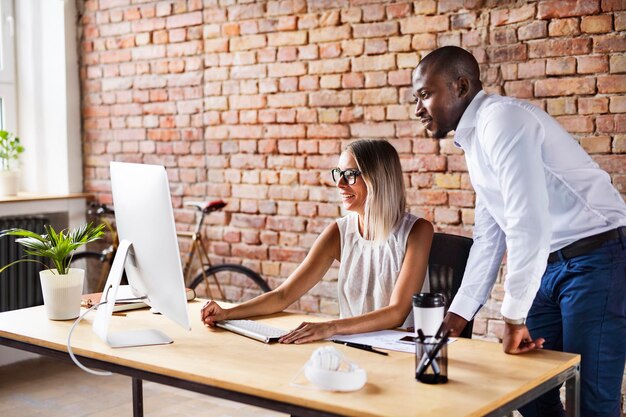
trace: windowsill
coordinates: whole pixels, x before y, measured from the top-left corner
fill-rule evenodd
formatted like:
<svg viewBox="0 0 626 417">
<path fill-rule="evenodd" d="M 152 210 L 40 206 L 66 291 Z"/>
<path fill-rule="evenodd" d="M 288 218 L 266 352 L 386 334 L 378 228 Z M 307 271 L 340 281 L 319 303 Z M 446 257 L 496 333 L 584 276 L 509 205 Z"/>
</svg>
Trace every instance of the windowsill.
<svg viewBox="0 0 626 417">
<path fill-rule="evenodd" d="M 0 196 L 0 204 L 5 203 L 31 202 L 38 201 L 57 200 L 80 199 L 84 199 L 86 200 L 93 199 L 93 194 L 87 193 L 56 194 L 43 194 L 35 193 L 21 192 L 14 196 Z"/>
<path fill-rule="evenodd" d="M 13 196 L 0 197 L 0 217 L 21 216 L 55 213 L 62 213 L 65 220 L 58 223 L 54 221 L 55 227 L 62 228 L 68 227 L 75 228 L 84 225 L 86 218 L 86 202 L 94 198 L 93 194 L 85 193 L 54 194 L 24 193 Z"/>
</svg>

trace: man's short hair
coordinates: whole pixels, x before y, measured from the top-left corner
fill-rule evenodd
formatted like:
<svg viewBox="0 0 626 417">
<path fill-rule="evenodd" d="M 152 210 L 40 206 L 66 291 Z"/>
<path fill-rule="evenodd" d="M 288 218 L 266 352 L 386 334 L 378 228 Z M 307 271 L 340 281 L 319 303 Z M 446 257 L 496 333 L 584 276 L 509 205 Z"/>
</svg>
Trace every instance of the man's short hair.
<svg viewBox="0 0 626 417">
<path fill-rule="evenodd" d="M 420 62 L 417 67 L 432 72 L 443 74 L 451 81 L 457 79 L 462 76 L 470 80 L 471 82 L 480 84 L 480 69 L 478 63 L 473 55 L 465 49 L 454 46 L 446 46 L 437 49 L 426 55 Z"/>
</svg>

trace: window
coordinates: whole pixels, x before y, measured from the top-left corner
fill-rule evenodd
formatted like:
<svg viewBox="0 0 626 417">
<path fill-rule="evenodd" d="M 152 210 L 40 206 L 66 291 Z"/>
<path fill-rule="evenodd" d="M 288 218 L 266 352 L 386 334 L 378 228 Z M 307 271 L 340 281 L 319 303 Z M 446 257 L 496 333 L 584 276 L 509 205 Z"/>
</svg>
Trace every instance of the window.
<svg viewBox="0 0 626 417">
<path fill-rule="evenodd" d="M 0 106 L 0 129 L 17 132 L 17 113 L 16 90 L 15 49 L 15 22 L 14 15 L 13 0 L 0 0 Z"/>
</svg>

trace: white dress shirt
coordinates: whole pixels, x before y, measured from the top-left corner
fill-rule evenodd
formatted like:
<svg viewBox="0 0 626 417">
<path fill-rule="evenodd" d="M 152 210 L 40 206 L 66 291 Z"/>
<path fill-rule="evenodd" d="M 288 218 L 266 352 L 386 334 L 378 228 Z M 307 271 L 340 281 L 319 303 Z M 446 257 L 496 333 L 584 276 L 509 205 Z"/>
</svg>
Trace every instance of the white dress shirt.
<svg viewBox="0 0 626 417">
<path fill-rule="evenodd" d="M 609 175 L 602 170 L 558 122 L 542 110 L 526 102 L 512 98 L 485 94 L 482 90 L 474 98 L 464 113 L 455 132 L 455 143 L 464 150 L 469 173 L 476 195 L 474 239 L 462 284 L 450 308 L 452 312 L 470 320 L 487 299 L 495 281 L 504 252 L 508 248 L 507 273 L 504 286 L 505 292 L 501 312 L 504 316 L 513 319 L 525 318 L 531 306 L 546 267 L 549 253 L 560 249 L 580 239 L 626 225 L 626 204 L 611 183 Z"/>
</svg>

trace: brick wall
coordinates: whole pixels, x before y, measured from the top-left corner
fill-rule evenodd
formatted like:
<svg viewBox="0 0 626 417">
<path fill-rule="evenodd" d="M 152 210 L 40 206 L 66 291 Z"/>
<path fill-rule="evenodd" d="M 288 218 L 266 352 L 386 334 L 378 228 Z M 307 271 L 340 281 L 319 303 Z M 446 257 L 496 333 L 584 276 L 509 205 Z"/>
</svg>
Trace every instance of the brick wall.
<svg viewBox="0 0 626 417">
<path fill-rule="evenodd" d="M 438 141 L 428 138 L 420 124 L 412 119 L 410 100 L 410 72 L 424 54 L 441 45 L 459 45 L 472 51 L 479 61 L 486 90 L 529 100 L 555 116 L 609 174 L 622 194 L 626 193 L 626 3 L 620 0 L 538 1 L 453 0 L 402 2 L 362 0 L 286 0 L 282 1 L 188 0 L 77 0 L 81 14 L 79 22 L 84 150 L 85 189 L 105 202 L 111 202 L 108 165 L 111 160 L 164 164 L 168 169 L 179 228 L 190 227 L 194 213 L 182 208 L 182 201 L 221 197 L 229 202 L 226 213 L 210 216 L 206 230 L 215 258 L 242 263 L 262 273 L 274 288 L 296 267 L 324 226 L 340 215 L 339 200 L 327 173 L 348 141 L 357 138 L 388 138 L 400 152 L 408 187 L 409 210 L 432 221 L 440 231 L 471 235 L 474 199 L 463 157 L 449 139 Z M 334 270 L 294 307 L 308 312 L 337 313 Z M 499 283 L 474 324 L 477 335 L 497 339 L 503 328 L 498 314 L 504 290 Z"/>
</svg>

